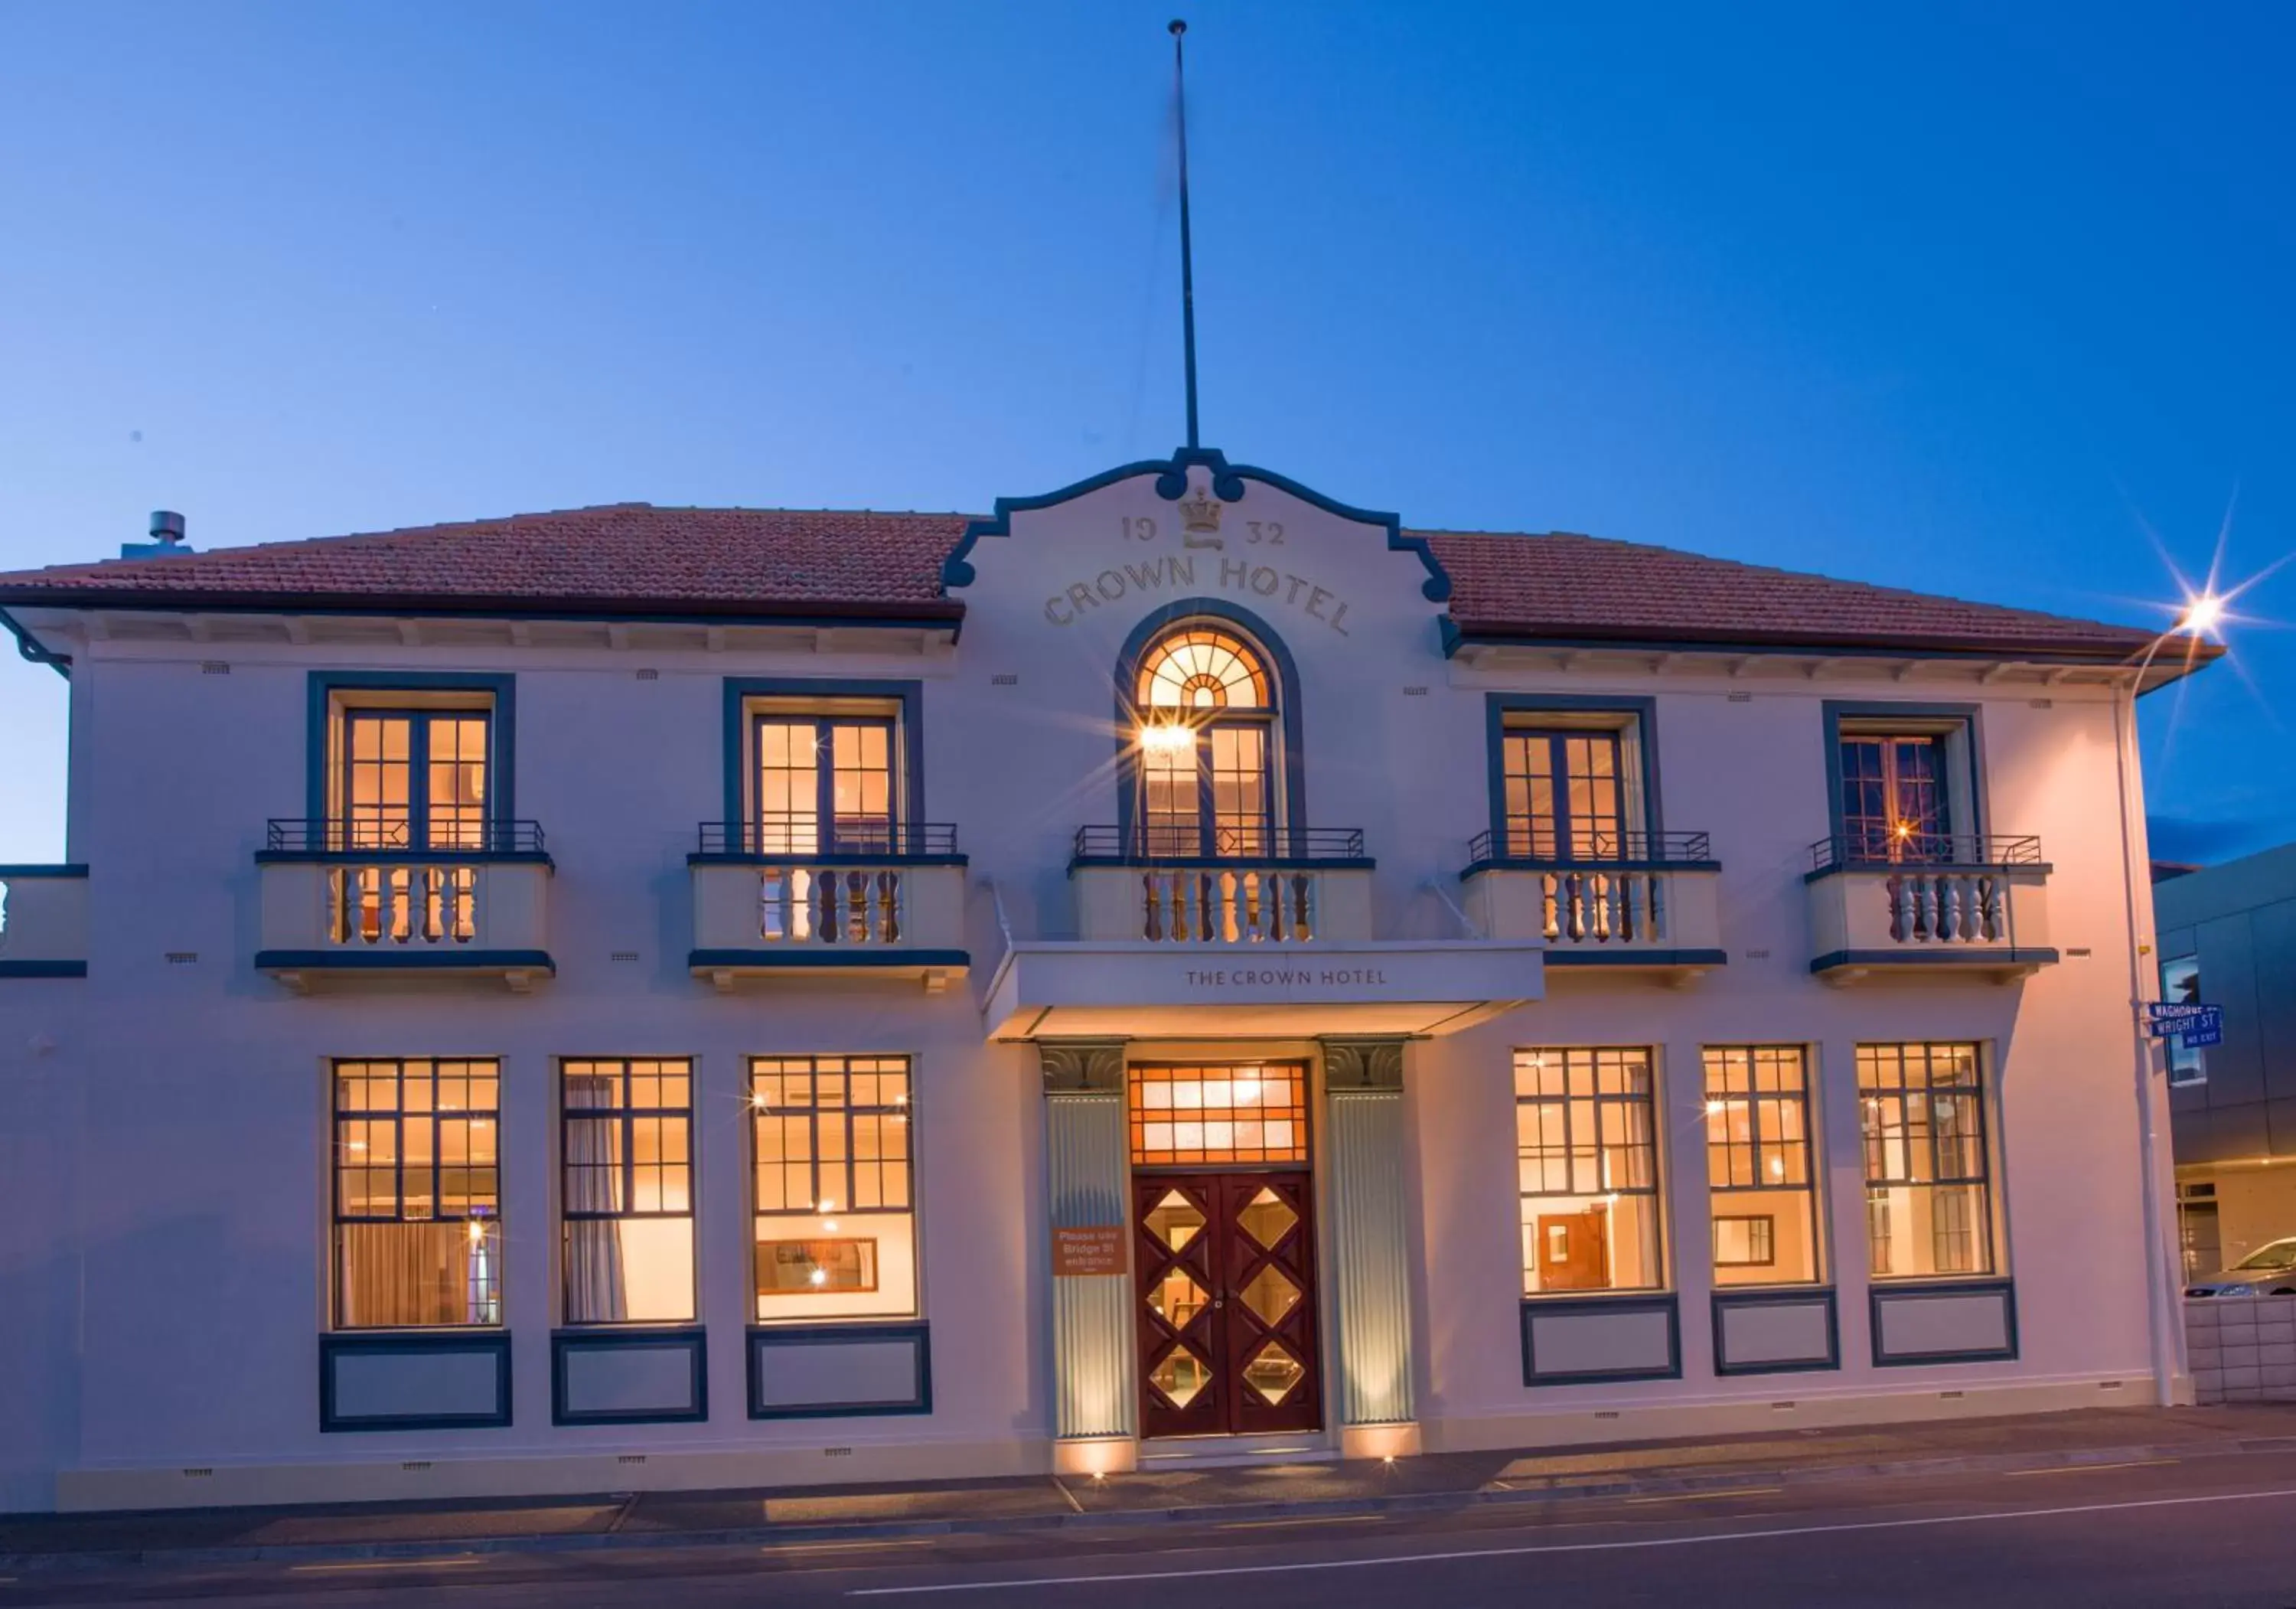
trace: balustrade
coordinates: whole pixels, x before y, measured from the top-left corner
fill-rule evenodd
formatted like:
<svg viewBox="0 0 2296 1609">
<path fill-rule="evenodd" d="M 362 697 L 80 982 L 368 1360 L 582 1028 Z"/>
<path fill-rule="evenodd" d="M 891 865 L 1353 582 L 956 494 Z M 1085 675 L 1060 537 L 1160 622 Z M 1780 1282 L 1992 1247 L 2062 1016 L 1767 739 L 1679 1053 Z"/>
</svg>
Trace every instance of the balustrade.
<svg viewBox="0 0 2296 1609">
<path fill-rule="evenodd" d="M 405 832 L 377 833 L 362 824 L 324 819 L 270 822 L 264 848 L 256 857 L 261 877 L 261 939 L 256 965 L 299 989 L 315 974 L 334 973 L 339 980 L 405 968 L 431 975 L 497 974 L 517 989 L 553 970 L 547 949 L 547 892 L 553 869 L 540 828 L 531 822 L 490 822 L 463 835 L 468 841 L 410 847 L 396 841 Z"/>
<path fill-rule="evenodd" d="M 1990 944 L 2008 941 L 2010 936 L 2005 886 L 1999 874 L 1944 868 L 1906 868 L 1888 875 L 1883 883 L 1888 901 L 1890 938 L 1902 944 Z"/>
<path fill-rule="evenodd" d="M 395 862 L 379 865 L 343 864 L 327 868 L 327 939 L 331 944 L 352 948 L 446 947 L 472 944 L 480 931 L 480 868 L 469 863 L 429 865 Z"/>
<path fill-rule="evenodd" d="M 2050 943 L 2046 887 L 2051 873 L 2036 838 L 1992 835 L 1951 836 L 1844 836 L 1814 844 L 1808 879 L 1814 970 L 1835 981 L 1851 981 L 1871 971 L 1962 969 L 2007 978 L 2025 974 L 2058 959 Z"/>
<path fill-rule="evenodd" d="M 1588 871 L 1573 869 L 1540 873 L 1544 917 L 1542 935 L 1551 944 L 1660 944 L 1666 940 L 1668 895 L 1666 874 L 1648 871 Z"/>
<path fill-rule="evenodd" d="M 767 943 L 873 946 L 898 946 L 904 942 L 908 903 L 906 874 L 898 868 L 811 867 L 800 866 L 768 866 L 758 871 L 758 939 Z"/>
<path fill-rule="evenodd" d="M 1316 937 L 1321 878 L 1317 872 L 1245 866 L 1231 870 L 1152 866 L 1140 869 L 1141 939 L 1181 944 L 1237 945 L 1311 941 Z"/>
</svg>

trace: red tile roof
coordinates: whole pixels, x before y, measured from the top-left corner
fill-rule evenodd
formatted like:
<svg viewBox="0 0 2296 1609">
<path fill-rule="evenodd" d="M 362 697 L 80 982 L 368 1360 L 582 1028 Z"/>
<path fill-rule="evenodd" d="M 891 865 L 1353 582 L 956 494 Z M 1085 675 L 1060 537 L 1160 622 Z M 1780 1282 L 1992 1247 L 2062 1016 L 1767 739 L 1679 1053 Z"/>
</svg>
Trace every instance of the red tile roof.
<svg viewBox="0 0 2296 1609">
<path fill-rule="evenodd" d="M 2112 657 L 2143 653 L 2159 635 L 2152 629 L 2120 626 L 1752 565 L 1664 548 L 1561 532 L 1538 536 L 1425 532 L 1453 581 L 1451 617 L 1469 636 L 1595 642 L 1613 641 L 2016 651 Z"/>
<path fill-rule="evenodd" d="M 939 566 L 972 517 L 957 513 L 669 508 L 626 504 L 407 529 L 0 574 L 0 603 L 226 610 L 251 607 L 543 614 L 552 612 L 961 619 L 963 602 L 941 589 Z M 1470 636 L 1570 641 L 1989 651 L 2113 658 L 2143 653 L 2152 632 L 1759 567 L 1579 534 L 1423 533 L 1455 583 L 1449 614 Z"/>
<path fill-rule="evenodd" d="M 685 614 L 887 615 L 956 620 L 963 605 L 941 593 L 938 567 L 970 518 L 962 514 L 657 507 L 638 502 L 504 518 L 0 574 L 0 596 L 16 603 L 85 603 L 116 607 L 340 607 L 537 613 L 552 605 L 598 612 L 673 611 Z"/>
</svg>

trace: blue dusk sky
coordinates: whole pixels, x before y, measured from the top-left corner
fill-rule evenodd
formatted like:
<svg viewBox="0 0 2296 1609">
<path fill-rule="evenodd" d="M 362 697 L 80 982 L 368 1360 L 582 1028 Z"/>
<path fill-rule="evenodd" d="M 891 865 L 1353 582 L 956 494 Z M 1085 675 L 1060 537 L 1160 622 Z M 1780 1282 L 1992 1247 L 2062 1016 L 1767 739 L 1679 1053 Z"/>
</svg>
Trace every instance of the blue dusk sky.
<svg viewBox="0 0 2296 1609">
<path fill-rule="evenodd" d="M 933 4 L 9 2 L 0 16 L 0 569 L 109 555 L 160 506 L 184 512 L 196 546 L 228 546 L 608 502 L 979 510 L 1176 446 L 1182 433 L 1167 0 Z M 2287 103 L 2296 15 L 2287 5 L 1783 7 L 1203 3 L 1186 6 L 1205 441 L 1421 526 L 1585 532 L 2059 612 L 2165 625 L 2177 569 L 2240 581 L 2296 550 L 2296 185 Z M 2208 860 L 2296 836 L 2296 756 L 2275 706 L 2296 671 L 2295 566 L 2243 594 L 2228 662 L 2144 706 L 2155 853 Z M 10 657 L 0 673 L 0 862 L 62 855 L 64 684 Z"/>
</svg>

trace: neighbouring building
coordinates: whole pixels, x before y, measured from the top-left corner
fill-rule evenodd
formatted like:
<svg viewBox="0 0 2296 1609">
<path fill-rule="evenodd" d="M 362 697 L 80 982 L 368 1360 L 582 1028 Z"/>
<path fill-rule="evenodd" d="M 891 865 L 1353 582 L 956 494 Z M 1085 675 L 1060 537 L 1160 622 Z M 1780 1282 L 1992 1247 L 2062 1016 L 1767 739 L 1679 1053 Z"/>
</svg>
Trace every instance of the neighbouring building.
<svg viewBox="0 0 2296 1609">
<path fill-rule="evenodd" d="M 1576 537 L 1424 532 L 1193 448 L 966 516 L 614 506 L 250 548 L 186 552 L 177 521 L 132 558 L 0 577 L 0 615 L 28 659 L 71 678 L 68 865 L 0 867 L 0 1508 L 106 1506 L 1092 1471 L 1219 1457 L 1374 1455 L 2175 1400 L 2185 1393 L 2161 1072 L 2129 1006 L 2153 986 L 2135 699 L 2185 668 L 2144 632 Z"/>
<path fill-rule="evenodd" d="M 2202 1049 L 2173 1047 L 2170 1096 L 2185 1277 L 2202 1280 L 2270 1244 L 2296 1237 L 2296 843 L 2211 867 L 2177 870 L 2154 884 L 2161 997 L 2220 1006 L 2223 1013 L 2223 1042 Z M 2296 1289 L 2296 1270 L 2263 1279 L 2260 1293 Z"/>
</svg>

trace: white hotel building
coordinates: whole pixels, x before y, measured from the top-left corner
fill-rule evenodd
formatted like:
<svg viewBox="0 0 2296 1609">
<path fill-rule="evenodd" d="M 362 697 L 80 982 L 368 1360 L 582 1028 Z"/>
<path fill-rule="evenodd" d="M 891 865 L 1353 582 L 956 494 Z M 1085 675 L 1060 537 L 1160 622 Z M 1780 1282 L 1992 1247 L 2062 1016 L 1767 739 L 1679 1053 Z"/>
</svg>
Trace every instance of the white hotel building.
<svg viewBox="0 0 2296 1609">
<path fill-rule="evenodd" d="M 35 674 L 70 677 L 69 865 L 0 866 L 0 1510 L 619 1490 L 1156 1467 L 1213 1457 L 1380 1455 L 2177 1400 L 2189 1392 L 2173 1295 L 2164 1090 L 2131 1008 L 2154 989 L 2134 699 L 2184 669 L 2145 633 L 1574 537 L 1423 532 L 1195 450 L 965 516 L 612 507 L 234 550 L 189 552 L 172 530 L 122 560 L 0 577 L 0 615 Z"/>
</svg>

